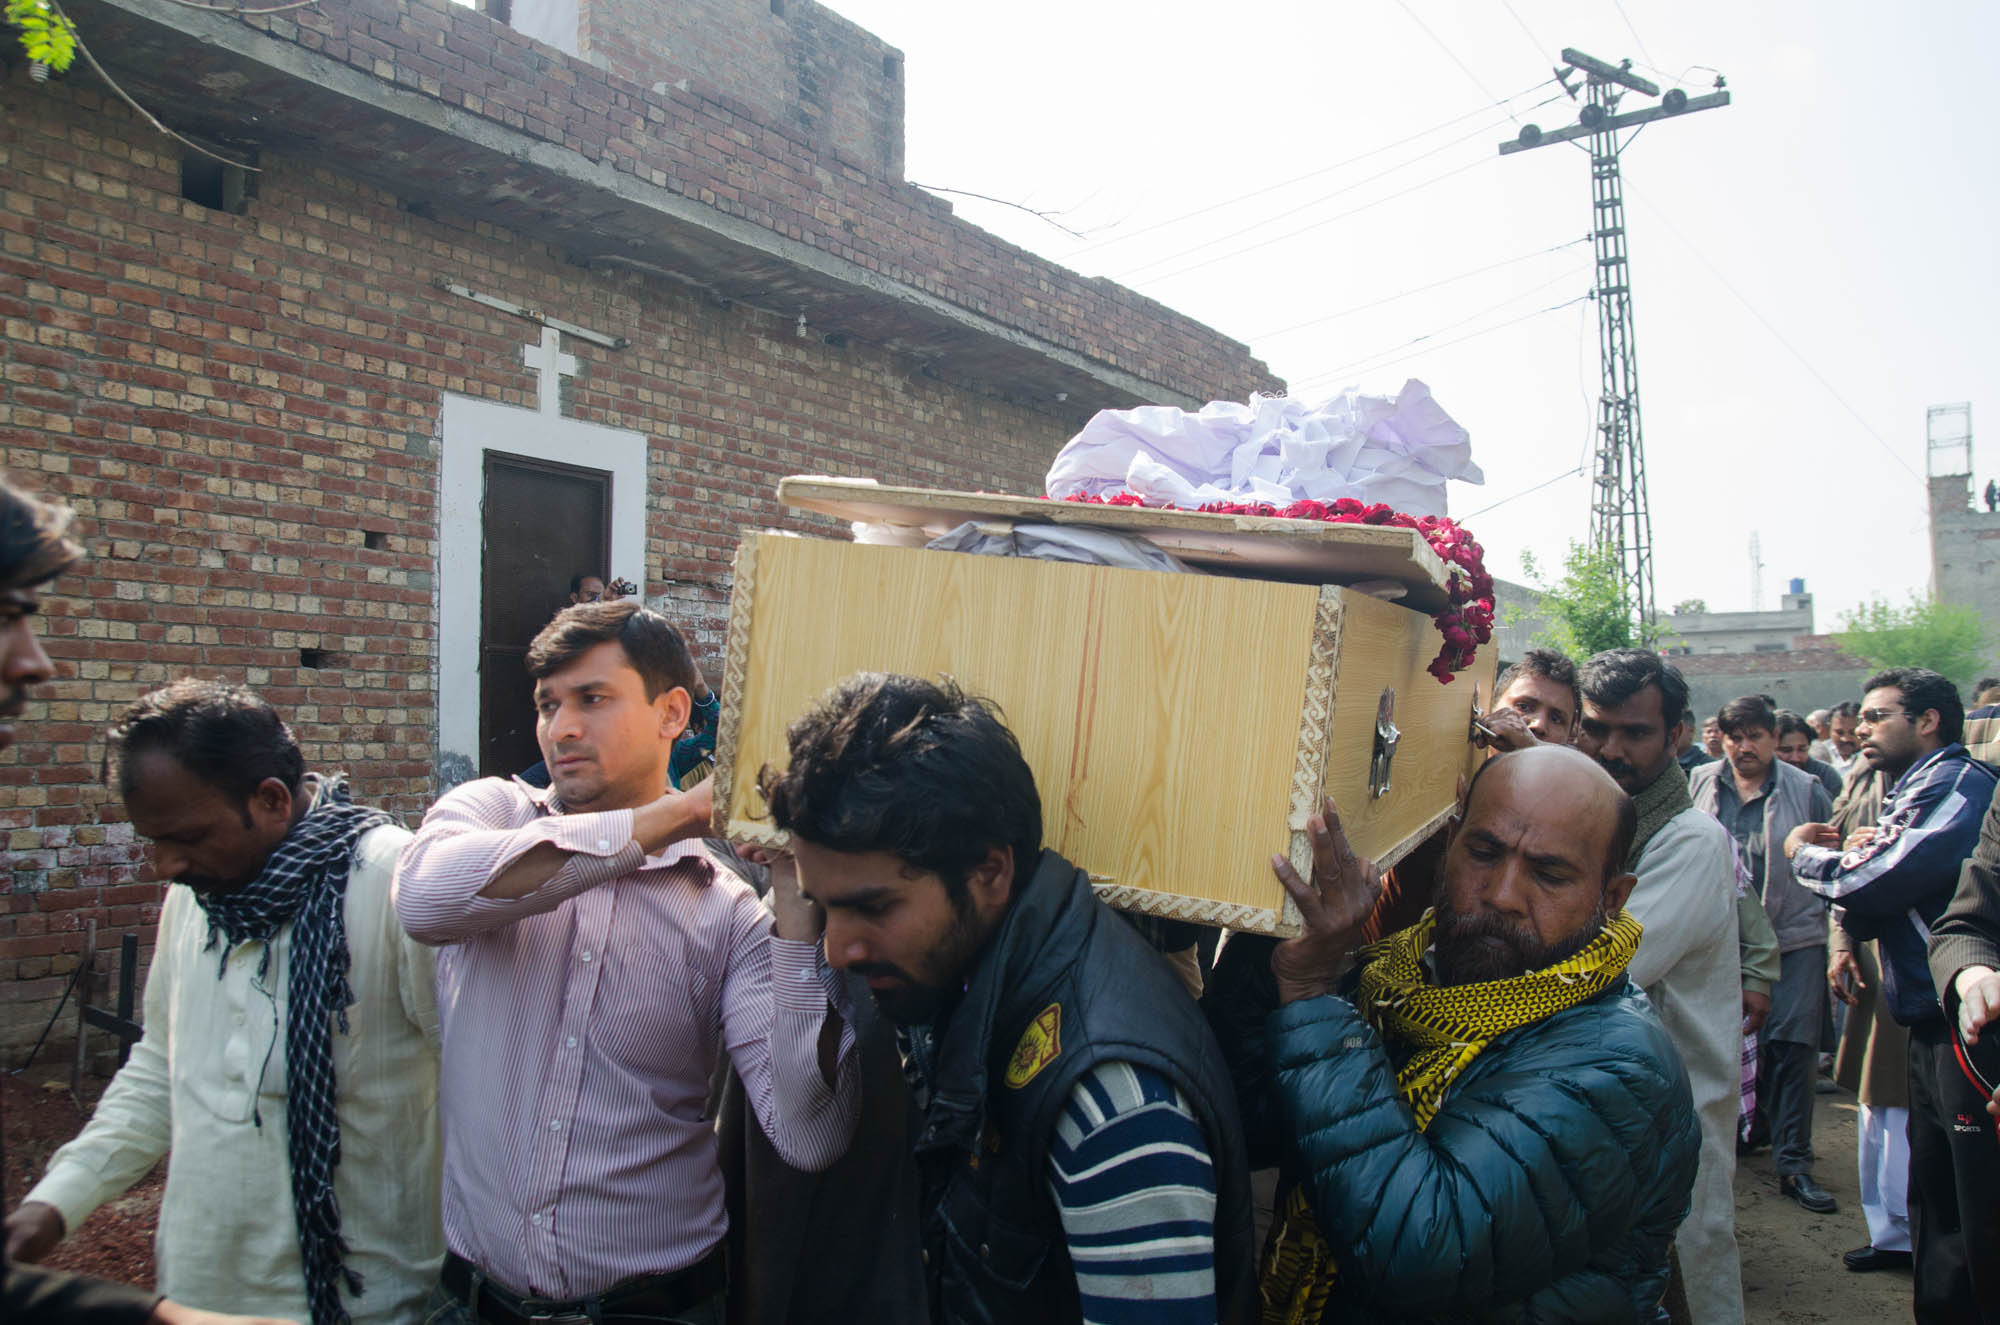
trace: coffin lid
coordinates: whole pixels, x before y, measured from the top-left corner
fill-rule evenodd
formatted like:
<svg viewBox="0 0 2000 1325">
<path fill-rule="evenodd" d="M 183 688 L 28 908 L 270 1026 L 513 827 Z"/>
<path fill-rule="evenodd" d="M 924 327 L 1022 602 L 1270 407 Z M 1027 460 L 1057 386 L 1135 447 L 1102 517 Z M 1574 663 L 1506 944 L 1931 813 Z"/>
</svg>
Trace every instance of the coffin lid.
<svg viewBox="0 0 2000 1325">
<path fill-rule="evenodd" d="M 1103 528 L 1142 536 L 1183 561 L 1210 573 L 1308 583 L 1354 585 L 1361 581 L 1389 579 L 1404 587 L 1399 604 L 1429 613 L 1448 606 L 1447 571 L 1442 560 L 1418 531 L 1407 528 L 1080 503 L 1000 494 L 890 486 L 859 478 L 796 476 L 781 479 L 777 494 L 783 505 L 851 521 L 920 529 L 932 538 L 968 521 L 1062 524 Z"/>
</svg>

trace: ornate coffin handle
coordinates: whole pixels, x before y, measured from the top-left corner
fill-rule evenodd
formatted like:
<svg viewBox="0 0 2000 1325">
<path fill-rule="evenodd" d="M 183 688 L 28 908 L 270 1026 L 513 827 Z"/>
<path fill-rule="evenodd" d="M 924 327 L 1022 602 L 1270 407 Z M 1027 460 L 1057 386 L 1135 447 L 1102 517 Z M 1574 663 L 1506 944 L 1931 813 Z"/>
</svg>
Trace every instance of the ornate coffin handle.
<svg viewBox="0 0 2000 1325">
<path fill-rule="evenodd" d="M 1387 687 L 1383 691 L 1378 702 L 1370 767 L 1369 784 L 1372 795 L 1376 798 L 1384 797 L 1390 790 L 1392 765 L 1401 734 L 1392 721 L 1396 698 L 1394 687 Z"/>
</svg>

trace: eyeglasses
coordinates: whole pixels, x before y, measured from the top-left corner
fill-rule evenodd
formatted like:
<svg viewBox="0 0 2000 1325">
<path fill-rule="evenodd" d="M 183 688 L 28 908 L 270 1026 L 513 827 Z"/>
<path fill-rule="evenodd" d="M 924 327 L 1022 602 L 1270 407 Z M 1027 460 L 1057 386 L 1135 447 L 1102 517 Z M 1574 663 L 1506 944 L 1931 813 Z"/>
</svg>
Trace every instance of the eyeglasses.
<svg viewBox="0 0 2000 1325">
<path fill-rule="evenodd" d="M 1898 709 L 1871 709 L 1862 711 L 1859 715 L 1860 721 L 1872 726 L 1877 725 L 1895 717 L 1902 716 L 1904 710 Z"/>
</svg>

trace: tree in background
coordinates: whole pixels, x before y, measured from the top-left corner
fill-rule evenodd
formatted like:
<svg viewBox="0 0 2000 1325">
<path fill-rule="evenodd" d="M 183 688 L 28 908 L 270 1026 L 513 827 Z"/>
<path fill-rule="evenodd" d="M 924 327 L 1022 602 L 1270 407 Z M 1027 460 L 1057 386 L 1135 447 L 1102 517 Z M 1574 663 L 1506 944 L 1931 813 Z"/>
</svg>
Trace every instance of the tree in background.
<svg viewBox="0 0 2000 1325">
<path fill-rule="evenodd" d="M 1834 635 L 1842 651 L 1877 668 L 1912 666 L 1933 669 L 1960 686 L 1966 684 L 1987 667 L 1990 627 L 1984 617 L 1972 608 L 1913 595 L 1907 606 L 1898 608 L 1879 598 L 1843 615 L 1843 629 Z"/>
<path fill-rule="evenodd" d="M 1551 622 L 1533 641 L 1538 646 L 1558 649 L 1577 661 L 1608 649 L 1630 647 L 1638 643 L 1637 632 L 1623 592 L 1622 570 L 1615 551 L 1571 541 L 1564 563 L 1564 575 L 1553 585 L 1546 585 L 1532 553 L 1523 553 L 1523 568 L 1528 579 L 1541 592 L 1541 607 Z"/>
<path fill-rule="evenodd" d="M 1710 612 L 1704 598 L 1689 598 L 1677 603 L 1672 610 L 1672 615 L 1680 616 L 1687 615 L 1703 615 Z"/>
</svg>

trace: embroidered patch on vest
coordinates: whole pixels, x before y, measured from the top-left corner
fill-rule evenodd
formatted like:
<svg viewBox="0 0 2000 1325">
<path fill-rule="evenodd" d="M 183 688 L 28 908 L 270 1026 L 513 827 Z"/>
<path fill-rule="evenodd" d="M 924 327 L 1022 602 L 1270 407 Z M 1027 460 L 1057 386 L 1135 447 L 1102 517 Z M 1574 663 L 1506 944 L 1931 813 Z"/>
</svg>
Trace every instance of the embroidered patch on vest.
<svg viewBox="0 0 2000 1325">
<path fill-rule="evenodd" d="M 1010 1088 L 1021 1089 L 1031 1082 L 1040 1071 L 1060 1055 L 1060 1004 L 1051 1003 L 1031 1022 L 1018 1042 L 1004 1077 L 1005 1084 Z"/>
</svg>

